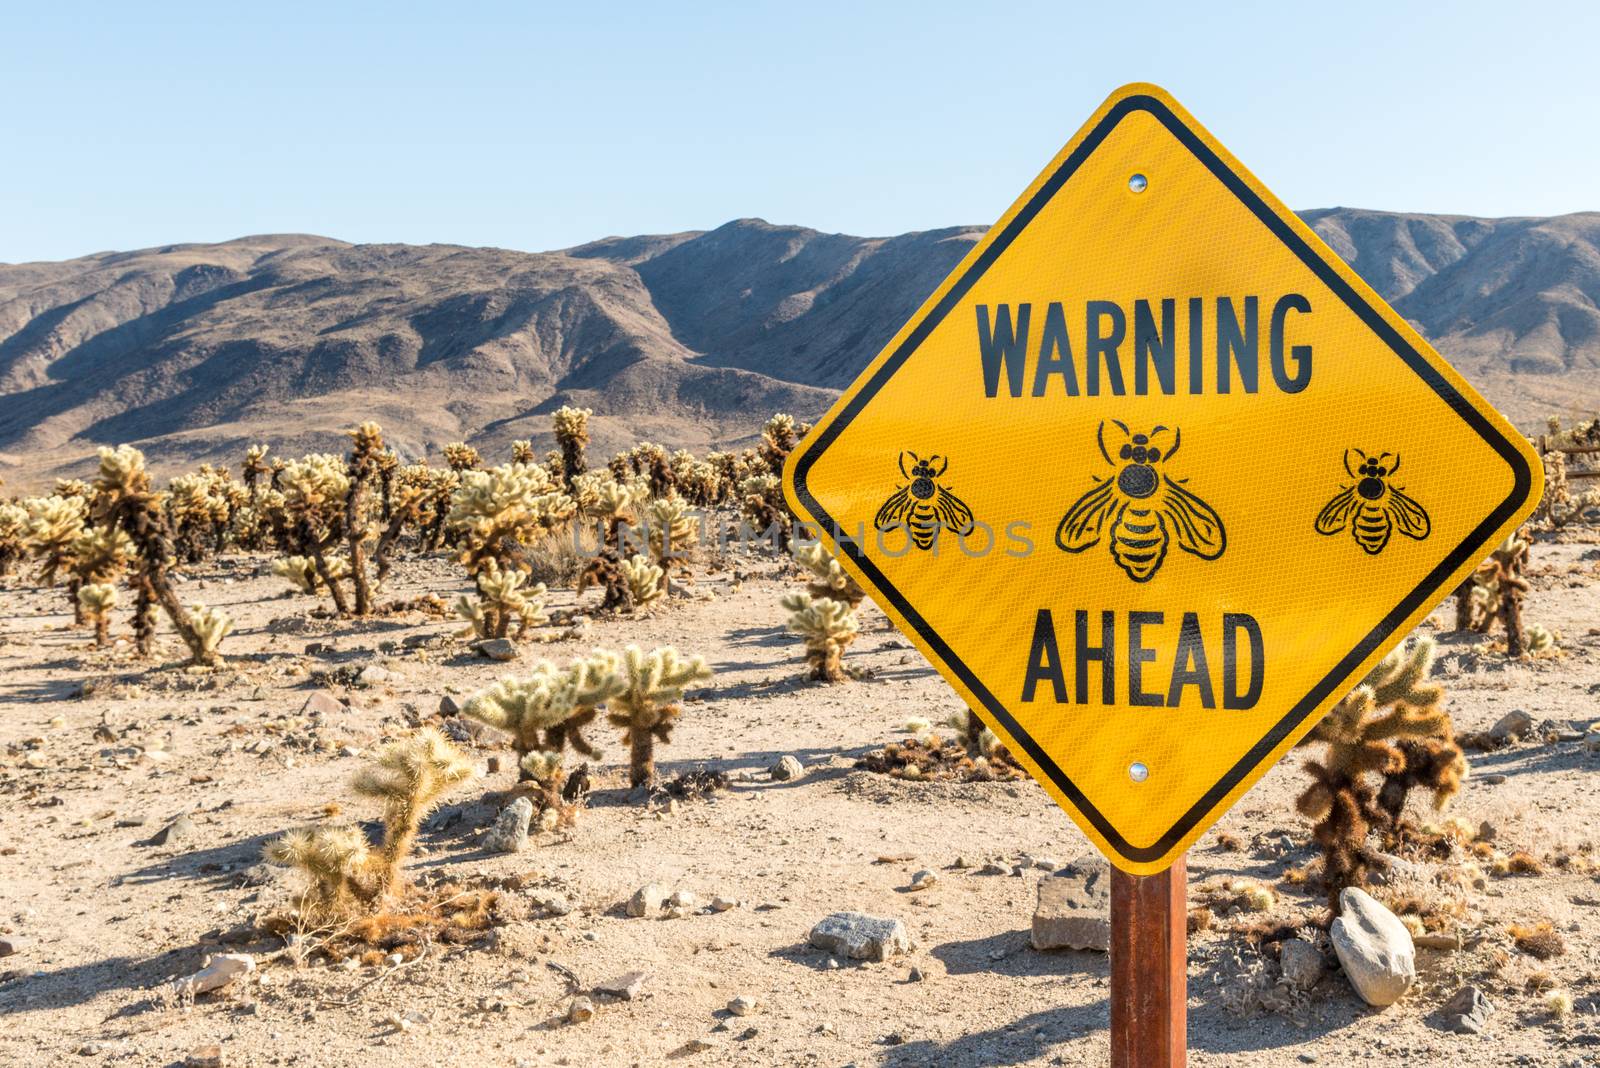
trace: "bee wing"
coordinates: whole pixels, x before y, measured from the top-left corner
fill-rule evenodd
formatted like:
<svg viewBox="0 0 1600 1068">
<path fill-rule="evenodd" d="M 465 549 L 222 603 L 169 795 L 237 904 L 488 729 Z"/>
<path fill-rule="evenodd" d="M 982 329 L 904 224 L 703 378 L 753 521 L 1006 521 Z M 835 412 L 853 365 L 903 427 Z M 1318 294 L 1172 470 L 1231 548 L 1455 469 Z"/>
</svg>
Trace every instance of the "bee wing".
<svg viewBox="0 0 1600 1068">
<path fill-rule="evenodd" d="M 1354 487 L 1345 489 L 1330 500 L 1318 514 L 1315 524 L 1317 532 L 1324 535 L 1332 535 L 1344 530 L 1357 506 L 1358 502 Z"/>
<path fill-rule="evenodd" d="M 935 513 L 942 526 L 958 536 L 970 533 L 974 526 L 974 517 L 969 507 L 955 495 L 942 487 L 938 490 L 935 500 Z"/>
<path fill-rule="evenodd" d="M 880 531 L 888 531 L 898 526 L 903 526 L 907 515 L 911 508 L 911 496 L 908 487 L 901 487 L 885 501 L 876 514 L 874 522 L 875 528 Z"/>
<path fill-rule="evenodd" d="M 1163 485 L 1158 506 L 1182 549 L 1204 559 L 1214 559 L 1221 556 L 1226 546 L 1226 535 L 1221 519 L 1211 507 L 1198 497 L 1168 477 L 1163 476 Z"/>
<path fill-rule="evenodd" d="M 1094 545 L 1099 541 L 1105 523 L 1120 501 L 1115 490 L 1115 479 L 1108 479 L 1099 483 L 1080 497 L 1068 510 L 1058 526 L 1056 540 L 1058 547 L 1066 552 L 1080 552 Z"/>
<path fill-rule="evenodd" d="M 1421 505 L 1391 485 L 1387 505 L 1388 514 L 1400 532 L 1413 539 L 1420 540 L 1425 538 L 1429 535 L 1431 528 L 1430 518 Z"/>
</svg>

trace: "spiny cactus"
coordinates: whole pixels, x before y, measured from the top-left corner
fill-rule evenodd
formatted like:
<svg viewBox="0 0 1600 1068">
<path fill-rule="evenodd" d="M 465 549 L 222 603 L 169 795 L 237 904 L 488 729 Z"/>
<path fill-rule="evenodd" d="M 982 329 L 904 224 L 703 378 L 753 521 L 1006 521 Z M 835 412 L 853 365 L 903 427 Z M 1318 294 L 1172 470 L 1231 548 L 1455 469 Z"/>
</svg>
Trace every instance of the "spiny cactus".
<svg viewBox="0 0 1600 1068">
<path fill-rule="evenodd" d="M 603 544 L 615 551 L 621 552 L 623 548 L 623 527 L 634 521 L 636 508 L 640 495 L 629 485 L 616 481 L 608 481 L 596 486 L 593 504 L 587 513 L 601 520 L 604 525 Z"/>
<path fill-rule="evenodd" d="M 622 576 L 627 585 L 630 603 L 635 612 L 647 608 L 664 596 L 666 588 L 666 571 L 644 555 L 636 554 L 619 564 Z"/>
<path fill-rule="evenodd" d="M 401 868 L 412 847 L 419 826 L 444 791 L 472 776 L 472 767 L 463 755 L 436 729 L 427 726 L 408 737 L 388 745 L 373 765 L 360 772 L 351 785 L 355 792 L 382 802 L 383 842 L 375 852 L 359 828 L 347 825 L 305 828 L 287 833 L 268 844 L 263 853 L 269 862 L 293 867 L 306 877 L 308 885 L 299 905 L 303 915 L 320 922 L 338 921 L 372 908 L 401 887 Z"/>
<path fill-rule="evenodd" d="M 576 478 L 587 470 L 585 450 L 589 441 L 588 422 L 593 413 L 589 410 L 564 405 L 553 414 L 554 433 L 561 452 L 561 465 L 565 484 L 570 492 Z"/>
<path fill-rule="evenodd" d="M 88 509 L 80 497 L 53 496 L 26 499 L 23 503 L 29 517 L 24 537 L 28 550 L 39 562 L 38 581 L 46 585 L 53 585 L 59 572 L 67 569 L 71 561 L 73 544 L 84 528 Z M 75 589 L 68 594 L 75 600 Z"/>
<path fill-rule="evenodd" d="M 97 644 L 105 645 L 103 629 L 109 618 L 103 613 L 96 614 L 95 605 L 99 595 L 86 601 L 82 595 L 82 588 L 89 585 L 111 586 L 120 578 L 134 552 L 133 543 L 122 530 L 110 525 L 83 529 L 73 540 L 69 549 L 67 567 L 71 575 L 69 586 L 77 600 L 78 613 L 75 623 L 94 623 L 97 630 Z"/>
<path fill-rule="evenodd" d="M 563 752 L 566 747 L 592 758 L 599 755 L 581 733 L 597 717 L 600 704 L 621 693 L 626 681 L 605 659 L 589 657 L 560 668 L 548 661 L 540 661 L 527 678 L 507 677 L 474 695 L 463 705 L 462 714 L 511 734 L 513 749 L 518 753 L 520 781 L 537 783 L 541 818 L 553 824 L 570 824 L 574 810 L 565 795 L 566 773 Z"/>
<path fill-rule="evenodd" d="M 822 543 L 816 542 L 808 546 L 793 546 L 793 557 L 810 575 L 807 591 L 815 598 L 825 598 L 846 603 L 852 608 L 856 608 L 865 597 L 865 592 L 854 579 L 838 562 Z"/>
<path fill-rule="evenodd" d="M 200 643 L 205 655 L 200 658 L 204 663 L 213 661 L 223 638 L 233 630 L 234 622 L 226 612 L 203 605 L 196 605 L 189 611 L 188 622 Z"/>
<path fill-rule="evenodd" d="M 517 592 L 530 569 L 525 548 L 539 537 L 569 522 L 577 508 L 572 498 L 558 489 L 542 466 L 513 464 L 464 473 L 452 499 L 449 525 L 461 537 L 460 561 L 475 579 L 482 607 L 461 613 L 488 626 L 496 637 L 504 636 L 512 613 L 522 617 L 519 637 L 531 622 L 543 622 L 538 603 L 545 591 L 541 583 L 536 596 L 524 602 L 534 591 Z"/>
<path fill-rule="evenodd" d="M 771 531 L 780 551 L 789 551 L 792 535 L 792 516 L 783 497 L 780 478 L 767 472 L 748 477 L 740 484 L 741 511 L 748 522 L 761 532 Z"/>
<path fill-rule="evenodd" d="M 477 450 L 463 442 L 455 442 L 444 445 L 443 454 L 447 464 L 453 471 L 462 472 L 475 469 L 479 466 L 481 459 Z"/>
<path fill-rule="evenodd" d="M 346 462 L 348 488 L 344 502 L 344 527 L 349 568 L 352 584 L 355 616 L 367 616 L 372 608 L 372 591 L 367 572 L 366 543 L 371 536 L 369 521 L 368 489 L 382 483 L 389 453 L 384 443 L 381 425 L 368 420 L 345 433 L 352 439 L 352 448 Z"/>
<path fill-rule="evenodd" d="M 315 563 L 311 558 L 302 556 L 291 556 L 272 562 L 272 573 L 288 582 L 300 592 L 314 595 L 324 588 Z M 335 558 L 328 561 L 330 572 L 335 579 L 343 577 L 347 569 L 343 559 Z"/>
<path fill-rule="evenodd" d="M 340 617 L 349 614 L 349 605 L 342 584 L 330 565 L 328 552 L 345 534 L 347 498 L 351 490 L 351 479 L 342 458 L 329 454 L 313 454 L 285 464 L 277 479 L 298 553 L 312 560 L 322 587 L 327 590 Z"/>
<path fill-rule="evenodd" d="M 621 612 L 633 609 L 633 600 L 630 582 L 624 563 L 613 549 L 606 549 L 593 557 L 580 573 L 576 592 L 579 597 L 591 586 L 601 588 L 605 593 L 598 610 L 604 612 Z"/>
<path fill-rule="evenodd" d="M 656 742 L 669 743 L 671 731 L 682 711 L 679 705 L 688 686 L 711 677 L 711 671 L 702 656 L 685 657 L 672 647 L 661 647 L 646 653 L 636 646 L 630 646 L 622 653 L 601 651 L 596 654 L 607 674 L 623 679 L 624 687 L 608 704 L 608 721 L 623 730 L 630 747 L 630 783 L 635 787 L 649 784 L 655 778 L 654 747 Z"/>
<path fill-rule="evenodd" d="M 841 661 L 843 651 L 855 638 L 859 630 L 859 621 L 847 603 L 826 598 L 814 598 L 808 592 L 786 595 L 781 604 L 792 613 L 786 627 L 804 638 L 807 650 L 807 661 L 811 669 L 811 678 L 831 683 L 844 681 L 846 677 Z"/>
<path fill-rule="evenodd" d="M 116 587 L 107 583 L 92 583 L 78 587 L 77 597 L 87 621 L 94 625 L 96 646 L 105 647 L 109 640 L 109 628 L 111 611 L 116 605 L 118 597 Z"/>
<path fill-rule="evenodd" d="M 537 462 L 537 457 L 531 439 L 518 439 L 512 441 L 512 462 L 516 464 L 530 465 Z"/>
<path fill-rule="evenodd" d="M 1522 604 L 1530 585 L 1523 574 L 1529 551 L 1529 544 L 1519 531 L 1508 536 L 1494 551 L 1485 563 L 1480 584 L 1487 590 L 1492 589 L 1497 606 L 1497 613 L 1506 635 L 1507 655 L 1518 659 L 1527 651 L 1522 624 Z"/>
<path fill-rule="evenodd" d="M 263 443 L 247 446 L 242 473 L 245 486 L 252 499 L 256 496 L 260 488 L 259 481 L 262 475 L 270 474 L 273 468 L 268 460 L 269 446 Z"/>
<path fill-rule="evenodd" d="M 774 476 L 780 476 L 787 457 L 797 443 L 801 432 L 793 417 L 786 413 L 777 413 L 770 418 L 762 428 L 759 452 L 769 471 Z"/>
<path fill-rule="evenodd" d="M 15 502 L 0 502 L 0 577 L 9 575 L 15 563 L 27 554 L 27 531 L 29 520 L 29 511 Z"/>
<path fill-rule="evenodd" d="M 125 444 L 115 449 L 101 448 L 99 455 L 99 473 L 96 483 L 96 525 L 121 529 L 131 541 L 137 554 L 135 626 L 139 652 L 148 655 L 154 640 L 154 607 L 159 604 L 189 649 L 193 663 L 211 666 L 218 660 L 215 642 L 210 643 L 198 632 L 173 591 L 167 572 L 172 555 L 170 532 L 159 496 L 151 491 L 143 453 Z"/>
<path fill-rule="evenodd" d="M 1324 856 L 1324 880 L 1332 900 L 1344 886 L 1364 884 L 1374 860 L 1365 842 L 1370 829 L 1392 835 L 1400 830 L 1406 797 L 1417 786 L 1429 790 L 1438 809 L 1458 792 L 1467 767 L 1447 712 L 1442 707 L 1443 687 L 1427 681 L 1435 653 L 1432 641 L 1418 638 L 1407 647 L 1393 651 L 1307 735 L 1302 744 L 1325 744 L 1325 755 L 1304 765 L 1313 781 L 1296 802 L 1300 812 L 1316 822 L 1313 834 Z"/>
<path fill-rule="evenodd" d="M 700 529 L 698 521 L 684 500 L 674 495 L 652 500 L 647 510 L 648 542 L 653 560 L 667 572 L 688 570 L 690 554 L 699 542 Z"/>
<path fill-rule="evenodd" d="M 525 572 L 513 569 L 502 570 L 496 560 L 490 558 L 475 577 L 478 601 L 464 596 L 457 600 L 457 614 L 471 623 L 473 634 L 480 638 L 507 637 L 510 621 L 514 618 L 518 620 L 518 637 L 524 636 L 529 628 L 548 622 L 544 610 L 544 599 L 548 591 L 544 583 L 527 586 L 528 576 Z"/>
</svg>

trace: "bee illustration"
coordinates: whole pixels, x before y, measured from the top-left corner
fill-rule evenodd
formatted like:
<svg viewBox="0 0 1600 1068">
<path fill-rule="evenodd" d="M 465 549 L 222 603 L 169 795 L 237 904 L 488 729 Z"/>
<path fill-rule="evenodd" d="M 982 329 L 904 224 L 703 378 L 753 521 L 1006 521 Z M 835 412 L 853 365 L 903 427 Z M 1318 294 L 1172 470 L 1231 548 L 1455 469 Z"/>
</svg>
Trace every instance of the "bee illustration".
<svg viewBox="0 0 1600 1068">
<path fill-rule="evenodd" d="M 1107 463 L 1119 468 L 1113 478 L 1092 476 L 1097 484 L 1074 503 L 1062 518 L 1056 533 L 1056 544 L 1065 552 L 1078 553 L 1098 544 L 1109 522 L 1111 556 L 1134 582 L 1148 582 L 1161 567 L 1173 538 L 1182 550 L 1208 561 L 1220 557 L 1226 546 L 1226 533 L 1217 512 L 1178 481 L 1158 470 L 1157 465 L 1169 462 L 1181 444 L 1181 430 L 1157 426 L 1148 435 L 1131 433 L 1125 423 L 1111 420 L 1124 438 L 1114 461 L 1106 446 L 1104 421 L 1096 434 L 1100 450 Z M 1162 435 L 1172 434 L 1170 449 L 1163 446 Z"/>
<path fill-rule="evenodd" d="M 1315 522 L 1317 533 L 1333 536 L 1349 527 L 1357 544 L 1369 555 L 1377 555 L 1385 548 L 1395 530 L 1415 540 L 1425 539 L 1431 531 L 1431 522 L 1425 509 L 1390 482 L 1400 467 L 1400 456 L 1386 451 L 1372 458 L 1361 449 L 1346 449 L 1343 460 L 1345 471 L 1356 483 L 1344 488 L 1323 507 Z M 1359 466 L 1353 471 L 1350 462 L 1352 453 L 1359 458 Z"/>
<path fill-rule="evenodd" d="M 924 459 L 909 451 L 903 451 L 898 458 L 899 469 L 910 484 L 899 487 L 882 505 L 875 516 L 875 528 L 883 533 L 903 525 L 911 540 L 920 549 L 928 551 L 933 545 L 942 527 L 957 535 L 969 534 L 975 525 L 972 511 L 965 503 L 935 480 L 941 478 L 948 466 L 948 460 L 935 453 Z M 908 456 L 912 462 L 908 471 L 906 462 Z"/>
</svg>

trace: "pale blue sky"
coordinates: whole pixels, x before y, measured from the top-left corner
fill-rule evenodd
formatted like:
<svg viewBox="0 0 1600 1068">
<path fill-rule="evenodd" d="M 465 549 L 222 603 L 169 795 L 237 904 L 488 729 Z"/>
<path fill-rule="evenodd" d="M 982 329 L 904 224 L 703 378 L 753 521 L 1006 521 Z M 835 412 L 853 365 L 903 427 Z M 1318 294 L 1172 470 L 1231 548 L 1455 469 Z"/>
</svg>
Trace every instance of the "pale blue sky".
<svg viewBox="0 0 1600 1068">
<path fill-rule="evenodd" d="M 1310 16 L 1283 4 L 684 3 L 608 4 L 572 0 L 561 4 L 44 4 L 6 12 L 0 26 L 0 88 L 7 116 L 0 137 L 0 261 L 62 258 L 97 250 L 300 230 L 360 241 L 449 242 L 547 250 L 610 234 L 704 229 L 742 215 L 874 236 L 995 218 L 1113 87 L 1136 79 L 1164 84 L 1277 193 L 1297 209 L 1338 205 L 1487 215 L 1550 214 L 1600 207 L 1600 4 L 1340 2 Z"/>
</svg>

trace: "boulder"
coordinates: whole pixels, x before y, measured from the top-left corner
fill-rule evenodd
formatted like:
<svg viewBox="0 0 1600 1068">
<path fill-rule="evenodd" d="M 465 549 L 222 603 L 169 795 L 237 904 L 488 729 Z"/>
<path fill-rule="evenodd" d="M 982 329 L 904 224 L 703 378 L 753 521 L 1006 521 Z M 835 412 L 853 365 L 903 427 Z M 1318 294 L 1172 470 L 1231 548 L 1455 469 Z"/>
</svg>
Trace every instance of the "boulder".
<svg viewBox="0 0 1600 1068">
<path fill-rule="evenodd" d="M 879 961 L 908 952 L 912 946 L 909 933 L 903 922 L 897 919 L 874 917 L 854 912 L 840 912 L 829 915 L 811 929 L 807 940 L 812 946 L 853 959 Z"/>
<path fill-rule="evenodd" d="M 628 916 L 637 918 L 659 914 L 666 900 L 667 895 L 657 884 L 647 884 L 636 891 L 629 900 L 625 909 Z"/>
<path fill-rule="evenodd" d="M 502 638 L 494 638 L 477 642 L 473 647 L 479 655 L 492 660 L 504 662 L 517 659 L 519 653 L 516 645 L 508 639 Z"/>
<path fill-rule="evenodd" d="M 1070 862 L 1038 881 L 1036 910 L 1033 918 L 1031 940 L 1036 950 L 1069 949 L 1108 952 L 1110 943 L 1110 869 L 1105 861 L 1097 857 L 1085 856 Z"/>
<path fill-rule="evenodd" d="M 1416 979 L 1415 950 L 1411 934 L 1399 918 L 1363 890 L 1352 887 L 1342 891 L 1339 898 L 1340 914 L 1330 928 L 1330 939 L 1342 968 L 1359 995 L 1370 1005 L 1382 1008 L 1394 1003 L 1409 989 Z"/>
<path fill-rule="evenodd" d="M 1518 709 L 1505 714 L 1490 730 L 1490 737 L 1498 741 L 1507 742 L 1521 739 L 1531 732 L 1535 724 L 1533 717 L 1524 710 Z"/>
<path fill-rule="evenodd" d="M 775 781 L 791 781 L 800 779 L 804 774 L 804 766 L 794 755 L 784 755 L 770 769 L 771 778 Z"/>
<path fill-rule="evenodd" d="M 518 797 L 502 809 L 493 826 L 484 839 L 484 848 L 491 852 L 502 853 L 518 853 L 526 846 L 533 809 L 532 802 L 526 797 Z"/>
<path fill-rule="evenodd" d="M 1300 938 L 1292 938 L 1283 942 L 1280 948 L 1280 968 L 1284 980 L 1298 990 L 1309 991 L 1319 982 L 1325 972 L 1325 963 L 1321 952 L 1309 942 Z"/>
<path fill-rule="evenodd" d="M 1482 1034 L 1495 1007 L 1482 990 L 1475 986 L 1468 985 L 1460 988 L 1440 1010 L 1441 1023 L 1446 1030 L 1464 1034 Z"/>
</svg>

